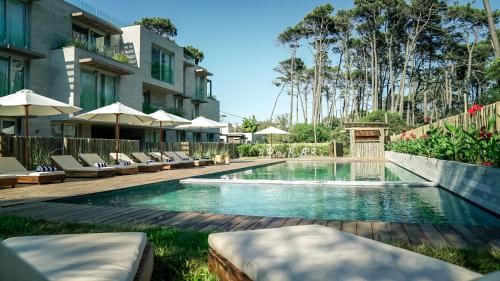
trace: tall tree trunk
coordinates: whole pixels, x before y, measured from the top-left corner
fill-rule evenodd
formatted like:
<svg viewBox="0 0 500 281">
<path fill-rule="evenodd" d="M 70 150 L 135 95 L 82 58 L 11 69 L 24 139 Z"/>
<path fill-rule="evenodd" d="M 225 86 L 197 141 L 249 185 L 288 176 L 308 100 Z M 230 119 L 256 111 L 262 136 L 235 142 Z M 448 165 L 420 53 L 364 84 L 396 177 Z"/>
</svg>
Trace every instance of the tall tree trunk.
<svg viewBox="0 0 500 281">
<path fill-rule="evenodd" d="M 500 44 L 498 40 L 496 28 L 492 11 L 489 2 L 489 0 L 483 0 L 484 7 L 486 12 L 488 22 L 488 26 L 491 39 L 492 45 L 494 49 L 495 55 L 496 58 L 500 58 Z"/>
</svg>

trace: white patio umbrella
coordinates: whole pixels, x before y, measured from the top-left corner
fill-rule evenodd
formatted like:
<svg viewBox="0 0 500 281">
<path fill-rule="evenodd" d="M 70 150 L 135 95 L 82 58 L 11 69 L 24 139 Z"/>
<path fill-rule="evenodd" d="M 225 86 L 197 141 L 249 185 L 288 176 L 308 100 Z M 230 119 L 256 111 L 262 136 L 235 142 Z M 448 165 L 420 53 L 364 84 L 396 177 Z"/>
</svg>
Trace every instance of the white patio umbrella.
<svg viewBox="0 0 500 281">
<path fill-rule="evenodd" d="M 111 122 L 115 122 L 115 147 L 116 159 L 118 159 L 118 153 L 120 152 L 119 133 L 119 124 L 122 123 L 148 125 L 156 119 L 144 113 L 124 105 L 119 102 L 114 103 L 80 115 L 75 117 L 75 118 L 92 121 Z"/>
<path fill-rule="evenodd" d="M 223 128 L 227 126 L 226 124 L 223 124 L 213 120 L 206 118 L 202 116 L 199 116 L 191 121 L 191 124 L 177 126 L 176 129 L 197 130 L 200 132 L 200 137 L 201 153 L 203 157 L 203 144 L 201 136 L 202 130 L 206 129 Z"/>
<path fill-rule="evenodd" d="M 270 142 L 272 148 L 272 135 L 286 135 L 290 134 L 286 131 L 279 129 L 275 127 L 272 126 L 262 130 L 255 133 L 253 134 L 262 135 L 270 135 Z"/>
<path fill-rule="evenodd" d="M 163 143 L 163 125 L 172 126 L 191 124 L 191 121 L 175 115 L 166 112 L 162 110 L 159 110 L 151 114 L 148 115 L 156 120 L 152 122 L 151 121 L 151 125 L 158 125 L 160 130 L 160 141 L 161 159 L 159 160 L 163 161 L 163 154 L 164 150 Z"/>
<path fill-rule="evenodd" d="M 25 150 L 26 163 L 29 167 L 30 162 L 29 157 L 30 153 L 30 149 L 27 148 L 28 143 L 29 125 L 29 116 L 48 116 L 73 113 L 82 110 L 80 108 L 37 94 L 33 91 L 28 89 L 24 89 L 17 92 L 0 98 L 0 116 L 24 116 L 25 130 Z"/>
</svg>

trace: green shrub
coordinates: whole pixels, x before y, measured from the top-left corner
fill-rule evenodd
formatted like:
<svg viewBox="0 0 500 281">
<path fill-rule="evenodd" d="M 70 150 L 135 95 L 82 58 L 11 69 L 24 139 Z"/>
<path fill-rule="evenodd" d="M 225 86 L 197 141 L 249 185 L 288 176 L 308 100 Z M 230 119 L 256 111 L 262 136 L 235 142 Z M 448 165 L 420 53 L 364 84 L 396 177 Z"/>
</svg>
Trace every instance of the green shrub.
<svg viewBox="0 0 500 281">
<path fill-rule="evenodd" d="M 314 143 L 314 128 L 312 124 L 295 124 L 290 130 L 290 138 L 292 143 Z M 331 140 L 331 130 L 329 127 L 322 125 L 318 125 L 316 128 L 316 141 L 319 143 L 327 142 Z"/>
<path fill-rule="evenodd" d="M 387 121 L 389 124 L 389 133 L 390 135 L 394 134 L 398 134 L 404 131 L 407 126 L 405 121 L 402 116 L 395 112 L 392 112 L 380 110 L 377 110 L 369 113 L 365 116 L 360 119 L 361 122 L 385 122 L 385 117 L 387 114 Z"/>
</svg>

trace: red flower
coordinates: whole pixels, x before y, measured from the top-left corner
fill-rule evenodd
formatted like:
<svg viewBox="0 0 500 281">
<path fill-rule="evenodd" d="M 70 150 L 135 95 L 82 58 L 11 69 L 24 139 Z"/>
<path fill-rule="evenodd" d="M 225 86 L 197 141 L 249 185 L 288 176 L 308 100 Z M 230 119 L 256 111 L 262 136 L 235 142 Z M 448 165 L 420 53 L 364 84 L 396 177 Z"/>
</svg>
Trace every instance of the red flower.
<svg viewBox="0 0 500 281">
<path fill-rule="evenodd" d="M 469 107 L 468 112 L 472 117 L 473 114 L 474 116 L 476 112 L 482 110 L 483 108 L 483 106 L 476 104 L 474 105 L 470 108 Z"/>
<path fill-rule="evenodd" d="M 493 166 L 494 163 L 489 161 L 485 161 L 487 162 L 483 162 L 482 165 L 487 166 Z"/>
</svg>

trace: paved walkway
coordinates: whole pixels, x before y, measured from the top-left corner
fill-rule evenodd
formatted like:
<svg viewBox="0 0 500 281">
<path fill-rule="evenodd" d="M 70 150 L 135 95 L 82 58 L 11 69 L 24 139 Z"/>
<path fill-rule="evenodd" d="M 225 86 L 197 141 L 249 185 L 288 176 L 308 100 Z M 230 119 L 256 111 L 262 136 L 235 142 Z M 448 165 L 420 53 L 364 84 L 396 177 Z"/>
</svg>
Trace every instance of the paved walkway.
<svg viewBox="0 0 500 281">
<path fill-rule="evenodd" d="M 320 224 L 357 235 L 387 243 L 403 243 L 415 245 L 425 244 L 435 247 L 472 248 L 481 248 L 485 249 L 500 248 L 500 228 L 481 226 L 468 226 L 429 224 L 416 224 L 352 221 L 314 220 L 308 219 L 214 214 L 194 212 L 179 212 L 127 207 L 116 207 L 50 202 L 37 202 L 24 204 L 0 209 L 0 214 L 11 214 L 60 222 L 71 222 L 114 225 L 144 225 L 166 227 L 173 227 L 181 229 L 212 232 L 235 231 L 309 224 Z"/>
<path fill-rule="evenodd" d="M 272 163 L 282 162 L 285 160 L 279 159 L 255 159 L 250 160 L 234 162 L 229 165 L 218 165 L 201 167 L 178 169 L 153 173 L 141 173 L 134 175 L 117 176 L 113 177 L 97 179 L 87 179 L 81 180 L 69 179 L 65 182 L 52 184 L 19 186 L 15 188 L 0 189 L 0 207 L 8 206 L 23 203 L 44 201 L 54 199 L 88 194 L 125 188 L 140 185 L 171 180 L 175 180 L 207 174 L 241 169 L 264 165 Z"/>
</svg>

